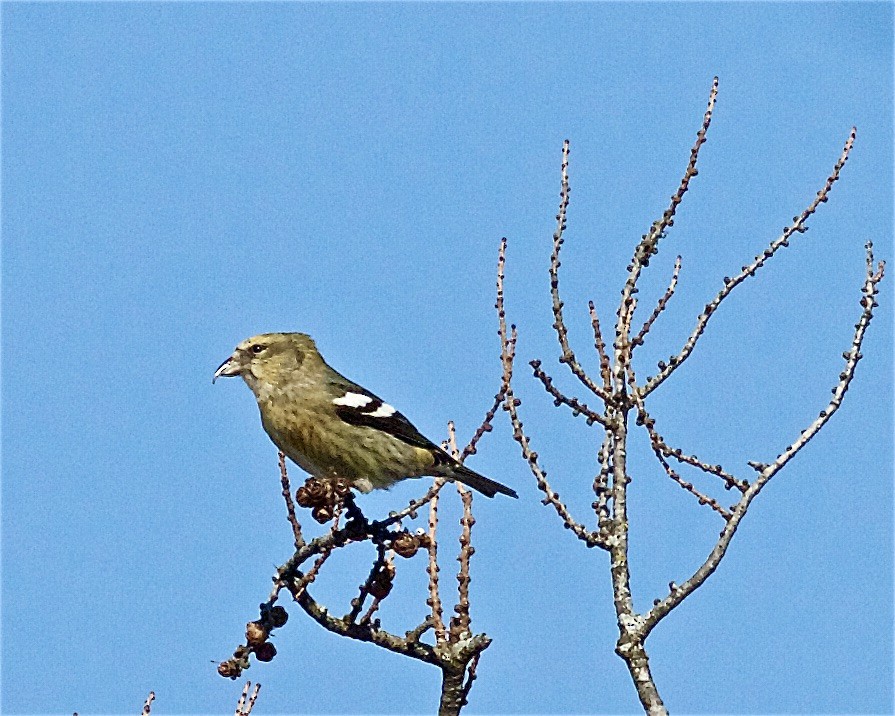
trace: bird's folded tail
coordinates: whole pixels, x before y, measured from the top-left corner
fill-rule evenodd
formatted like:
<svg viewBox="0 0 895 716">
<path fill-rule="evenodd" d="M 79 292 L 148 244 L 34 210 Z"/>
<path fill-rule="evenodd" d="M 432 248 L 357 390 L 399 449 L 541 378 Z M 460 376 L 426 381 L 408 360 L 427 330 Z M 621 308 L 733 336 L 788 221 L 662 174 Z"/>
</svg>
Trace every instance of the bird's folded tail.
<svg viewBox="0 0 895 716">
<path fill-rule="evenodd" d="M 474 489 L 492 499 L 497 492 L 514 498 L 518 498 L 517 493 L 510 488 L 498 482 L 484 476 L 466 467 L 459 463 L 455 463 L 450 465 L 446 471 L 444 476 L 462 483 Z"/>
</svg>

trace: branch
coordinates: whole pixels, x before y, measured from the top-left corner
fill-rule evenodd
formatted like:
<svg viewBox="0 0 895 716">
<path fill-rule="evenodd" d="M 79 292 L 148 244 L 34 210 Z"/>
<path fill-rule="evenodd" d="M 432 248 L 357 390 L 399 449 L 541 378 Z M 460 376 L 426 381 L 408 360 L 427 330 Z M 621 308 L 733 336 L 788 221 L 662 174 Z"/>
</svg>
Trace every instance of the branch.
<svg viewBox="0 0 895 716">
<path fill-rule="evenodd" d="M 637 335 L 632 341 L 633 346 L 642 345 L 645 337 L 660 314 L 664 311 L 667 304 L 675 292 L 681 267 L 681 256 L 677 256 L 675 262 L 671 279 L 669 285 L 664 294 L 659 300 L 656 307 Z"/>
<path fill-rule="evenodd" d="M 250 716 L 261 688 L 261 684 L 256 684 L 251 696 L 249 696 L 249 691 L 251 687 L 251 682 L 247 681 L 236 707 L 235 716 Z"/>
<path fill-rule="evenodd" d="M 601 533 L 605 533 L 609 529 L 611 516 L 608 504 L 612 494 L 609 488 L 609 477 L 612 473 L 611 457 L 614 447 L 614 436 L 612 432 L 607 430 L 600 450 L 598 454 L 598 461 L 600 465 L 600 469 L 594 480 L 593 487 L 596 499 L 592 505 L 598 520 L 598 525 Z"/>
<path fill-rule="evenodd" d="M 633 295 L 637 292 L 636 285 L 643 268 L 648 266 L 650 258 L 658 252 L 658 243 L 665 235 L 665 230 L 673 225 L 673 219 L 677 209 L 688 189 L 690 180 L 698 174 L 696 166 L 700 149 L 706 140 L 707 131 L 710 125 L 718 89 L 718 78 L 715 77 L 701 128 L 697 133 L 697 139 L 691 150 L 688 164 L 678 189 L 672 197 L 670 204 L 660 219 L 653 223 L 648 233 L 644 234 L 636 248 L 631 263 L 628 267 L 628 277 L 624 286 L 619 310 L 615 346 L 617 350 L 622 348 L 628 333 L 621 332 L 622 327 L 626 322 L 629 326 L 636 303 Z"/>
<path fill-rule="evenodd" d="M 145 701 L 142 711 L 142 716 L 150 716 L 151 712 L 151 708 L 152 704 L 156 697 L 154 691 L 151 691 Z"/>
<path fill-rule="evenodd" d="M 670 357 L 667 365 L 663 360 L 658 363 L 659 372 L 647 381 L 640 391 L 640 397 L 646 397 L 667 379 L 691 354 L 697 342 L 704 332 L 708 322 L 721 303 L 735 288 L 757 272 L 782 247 L 789 246 L 789 240 L 795 233 L 803 233 L 807 231 L 806 221 L 816 211 L 820 204 L 828 201 L 828 195 L 847 160 L 856 136 L 856 130 L 853 126 L 839 158 L 821 190 L 817 192 L 816 197 L 802 213 L 794 217 L 792 223 L 783 229 L 782 235 L 770 243 L 768 248 L 751 263 L 742 267 L 741 272 L 732 278 L 725 277 L 723 287 L 710 302 L 705 305 L 704 310 L 698 317 L 696 325 L 679 353 Z"/>
<path fill-rule="evenodd" d="M 568 171 L 569 155 L 569 140 L 564 140 L 562 151 L 560 206 L 556 216 L 557 226 L 553 236 L 553 249 L 551 255 L 549 271 L 554 321 L 553 327 L 556 331 L 562 352 L 559 362 L 567 364 L 574 375 L 593 393 L 604 400 L 608 400 L 609 394 L 606 389 L 597 385 L 587 374 L 578 362 L 568 341 L 568 333 L 564 323 L 562 311 L 564 304 L 559 295 L 558 271 L 561 264 L 559 255 L 563 242 L 563 232 L 566 226 L 566 216 L 570 192 Z"/>
<path fill-rule="evenodd" d="M 592 425 L 596 422 L 604 426 L 606 425 L 606 421 L 604 417 L 589 408 L 574 397 L 569 398 L 562 393 L 553 385 L 552 378 L 545 373 L 541 368 L 541 360 L 531 360 L 530 365 L 534 371 L 534 376 L 540 380 L 546 390 L 554 399 L 554 405 L 558 407 L 559 405 L 563 404 L 572 409 L 574 417 L 584 414 L 588 425 Z"/>
<path fill-rule="evenodd" d="M 500 244 L 498 260 L 496 307 L 499 321 L 498 333 L 500 337 L 504 382 L 507 387 L 504 408 L 509 414 L 513 429 L 513 437 L 520 446 L 523 456 L 536 480 L 538 488 L 546 495 L 541 503 L 552 505 L 565 526 L 590 547 L 597 546 L 605 547 L 603 539 L 599 533 L 588 530 L 573 518 L 565 505 L 551 487 L 546 478 L 546 472 L 539 465 L 537 453 L 532 449 L 525 433 L 517 409 L 521 402 L 515 395 L 511 386 L 517 336 L 515 326 L 512 326 L 512 334 L 508 336 L 504 300 L 504 271 L 507 243 L 504 237 Z"/>
<path fill-rule="evenodd" d="M 833 398 L 810 425 L 800 433 L 799 438 L 789 446 L 770 464 L 751 462 L 752 466 L 759 472 L 758 478 L 751 484 L 735 507 L 718 540 L 707 559 L 686 582 L 680 585 L 671 584 L 670 594 L 656 603 L 643 620 L 641 632 L 643 638 L 669 613 L 702 584 L 717 568 L 725 554 L 741 520 L 745 515 L 752 501 L 769 481 L 774 476 L 819 432 L 841 405 L 842 400 L 854 376 L 857 364 L 862 357 L 860 351 L 866 331 L 873 317 L 873 310 L 877 305 L 878 286 L 884 275 L 884 263 L 880 262 L 874 267 L 872 245 L 869 241 L 866 246 L 867 252 L 867 270 L 860 303 L 862 311 L 857 323 L 850 349 L 843 354 L 846 361 L 845 369 L 840 373 L 838 382 L 832 390 Z"/>
<path fill-rule="evenodd" d="M 471 581 L 470 570 L 471 558 L 475 551 L 471 543 L 471 530 L 475 522 L 472 512 L 473 494 L 459 483 L 455 483 L 463 505 L 463 513 L 460 520 L 461 532 L 459 539 L 460 545 L 460 551 L 457 558 L 460 568 L 457 576 L 458 586 L 458 601 L 454 608 L 456 617 L 450 621 L 450 641 L 456 643 L 470 635 L 470 615 L 469 586 Z M 450 452 L 455 459 L 459 457 L 454 423 L 450 420 L 448 427 Z"/>
<path fill-rule="evenodd" d="M 681 463 L 695 467 L 706 473 L 719 477 L 724 481 L 726 489 L 731 489 L 735 487 L 743 493 L 750 485 L 747 481 L 739 479 L 724 470 L 721 465 L 712 465 L 700 460 L 694 455 L 686 455 L 681 449 L 668 446 L 664 439 L 655 429 L 655 420 L 649 415 L 641 398 L 635 393 L 635 399 L 638 410 L 637 424 L 645 427 L 649 435 L 652 446 L 661 462 L 664 457 L 671 457 Z"/>
<path fill-rule="evenodd" d="M 437 515 L 439 495 L 437 492 L 430 500 L 427 547 L 428 557 L 427 571 L 428 577 L 429 595 L 426 603 L 431 609 L 431 624 L 434 628 L 437 643 L 446 641 L 446 632 L 443 617 L 443 610 L 439 592 L 439 576 L 440 568 L 437 561 L 437 546 L 436 535 L 438 519 Z M 436 482 L 443 482 L 443 478 L 436 478 Z"/>
<path fill-rule="evenodd" d="M 375 624 L 359 624 L 334 617 L 323 607 L 312 598 L 308 591 L 305 590 L 295 597 L 299 604 L 312 619 L 331 632 L 357 640 L 373 643 L 390 651 L 432 664 L 438 664 L 439 660 L 432 646 L 418 640 L 414 641 L 392 634 Z"/>
<path fill-rule="evenodd" d="M 288 476 L 284 452 L 278 451 L 278 460 L 281 478 L 282 492 L 287 510 L 287 518 L 292 528 L 294 539 L 294 545 L 296 550 L 300 549 L 305 543 L 302 533 L 301 527 L 297 519 Z"/>
<path fill-rule="evenodd" d="M 599 319 L 593 301 L 589 301 L 588 305 L 594 336 L 594 343 L 600 362 L 600 370 L 604 388 L 608 394 L 611 390 L 611 383 L 610 362 L 601 330 Z"/>
</svg>

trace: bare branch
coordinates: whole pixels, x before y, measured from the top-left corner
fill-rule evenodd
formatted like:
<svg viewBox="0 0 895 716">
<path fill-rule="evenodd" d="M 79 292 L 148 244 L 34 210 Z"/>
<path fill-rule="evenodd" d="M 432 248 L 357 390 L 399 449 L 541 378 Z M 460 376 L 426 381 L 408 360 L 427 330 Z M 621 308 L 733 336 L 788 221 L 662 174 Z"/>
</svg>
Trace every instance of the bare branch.
<svg viewBox="0 0 895 716">
<path fill-rule="evenodd" d="M 561 265 L 560 258 L 561 247 L 564 242 L 563 233 L 566 226 L 566 217 L 570 191 L 568 170 L 570 141 L 564 140 L 562 151 L 560 206 L 556 216 L 557 226 L 553 236 L 553 249 L 551 255 L 549 272 L 554 320 L 554 326 L 562 352 L 559 362 L 567 364 L 574 375 L 593 393 L 604 400 L 608 399 L 609 393 L 590 378 L 579 363 L 569 343 L 562 311 L 564 304 L 560 297 L 559 290 L 558 270 Z"/>
<path fill-rule="evenodd" d="M 288 477 L 285 454 L 282 452 L 278 452 L 278 459 L 281 477 L 282 493 L 286 504 L 287 514 L 287 518 L 292 528 L 294 539 L 294 545 L 296 550 L 300 549 L 305 543 L 303 538 L 301 526 L 297 520 L 294 503 L 292 498 L 289 477 Z"/>
<path fill-rule="evenodd" d="M 588 530 L 573 518 L 565 505 L 547 482 L 546 473 L 539 465 L 538 455 L 531 447 L 518 414 L 517 407 L 522 403 L 514 394 L 511 385 L 516 342 L 516 327 L 512 326 L 512 335 L 508 334 L 504 304 L 504 268 L 507 244 L 506 238 L 502 238 L 500 246 L 498 262 L 496 306 L 499 324 L 498 333 L 500 338 L 504 380 L 507 387 L 504 406 L 509 414 L 513 428 L 513 437 L 520 446 L 523 456 L 536 480 L 538 487 L 546 495 L 542 502 L 553 506 L 565 526 L 590 547 L 597 546 L 605 546 L 599 533 Z"/>
<path fill-rule="evenodd" d="M 659 372 L 648 380 L 640 390 L 641 397 L 646 397 L 667 379 L 691 354 L 697 342 L 703 334 L 710 319 L 722 302 L 735 288 L 757 272 L 782 247 L 789 246 L 789 240 L 794 234 L 807 232 L 806 220 L 816 211 L 820 204 L 826 202 L 829 194 L 847 160 L 856 136 L 856 130 L 853 126 L 839 158 L 821 190 L 817 192 L 816 197 L 802 213 L 794 217 L 792 223 L 783 229 L 781 236 L 776 239 L 751 263 L 742 267 L 741 272 L 732 278 L 725 277 L 723 287 L 710 302 L 705 305 L 704 310 L 698 317 L 696 325 L 679 353 L 670 357 L 667 365 L 663 360 L 658 364 Z"/>
<path fill-rule="evenodd" d="M 151 690 L 145 701 L 142 711 L 142 716 L 150 716 L 151 712 L 151 708 L 152 704 L 156 697 L 155 692 Z"/>
<path fill-rule="evenodd" d="M 645 427 L 649 435 L 653 449 L 662 462 L 663 457 L 671 457 L 681 463 L 696 467 L 704 472 L 721 478 L 724 482 L 726 489 L 736 488 L 744 493 L 749 486 L 747 481 L 737 478 L 723 469 L 721 465 L 712 465 L 700 460 L 694 455 L 688 455 L 678 448 L 672 448 L 665 442 L 663 437 L 655 430 L 655 420 L 649 415 L 640 396 L 634 394 L 638 410 L 637 424 Z"/>
<path fill-rule="evenodd" d="M 371 623 L 373 616 L 379 608 L 382 601 L 388 593 L 387 591 L 374 594 L 374 598 L 369 608 L 360 619 L 359 623 L 363 625 Z M 386 556 L 384 564 L 382 568 L 383 573 L 389 577 L 387 583 L 389 592 L 395 575 L 394 552 L 390 550 Z"/>
<path fill-rule="evenodd" d="M 476 454 L 477 444 L 485 434 L 491 432 L 493 428 L 492 422 L 498 410 L 503 403 L 505 398 L 505 386 L 503 383 L 495 396 L 491 407 L 487 412 L 482 422 L 475 432 L 467 445 L 459 455 L 458 459 L 462 464 L 468 456 Z"/>
<path fill-rule="evenodd" d="M 344 617 L 344 621 L 352 623 L 356 620 L 362 609 L 366 598 L 374 588 L 374 584 L 377 584 L 386 565 L 386 550 L 384 544 L 380 542 L 377 546 L 377 556 L 364 583 L 360 586 L 358 596 L 352 600 L 350 612 Z M 391 581 L 386 582 L 390 585 Z"/>
<path fill-rule="evenodd" d="M 615 345 L 618 350 L 626 341 L 628 334 L 621 330 L 626 323 L 630 325 L 636 303 L 634 297 L 637 283 L 643 268 L 648 266 L 650 258 L 658 252 L 658 243 L 665 235 L 666 229 L 672 226 L 676 210 L 688 189 L 690 180 L 698 174 L 696 166 L 700 149 L 705 142 L 707 131 L 710 125 L 718 89 L 718 78 L 714 77 L 713 83 L 705 115 L 695 143 L 691 149 L 689 162 L 677 191 L 671 198 L 670 204 L 660 219 L 653 223 L 648 233 L 644 234 L 636 248 L 631 263 L 628 267 L 628 277 L 624 286 L 619 310 Z"/>
<path fill-rule="evenodd" d="M 430 500 L 427 547 L 428 557 L 427 571 L 428 577 L 429 593 L 427 604 L 431 609 L 431 623 L 434 628 L 437 643 L 446 641 L 446 631 L 443 619 L 443 609 L 439 592 L 439 576 L 440 568 L 437 561 L 437 543 L 436 536 L 438 519 L 437 515 L 439 496 L 437 491 Z M 443 478 L 437 478 L 435 482 L 444 482 Z"/>
<path fill-rule="evenodd" d="M 610 362 L 603 337 L 599 320 L 593 300 L 588 302 L 589 313 L 593 330 L 595 348 L 599 357 L 600 363 L 600 370 L 604 389 L 607 393 L 611 392 L 611 381 Z"/>
<path fill-rule="evenodd" d="M 732 515 L 730 511 L 720 505 L 717 501 L 701 492 L 693 486 L 693 484 L 683 480 L 677 472 L 673 470 L 665 458 L 661 450 L 653 442 L 653 450 L 655 455 L 669 477 L 683 488 L 692 494 L 696 497 L 700 505 L 707 505 L 717 512 L 726 520 L 730 520 Z"/>
<path fill-rule="evenodd" d="M 480 658 L 481 652 L 477 652 L 472 658 L 467 669 L 467 677 L 462 689 L 462 703 L 464 706 L 467 702 L 467 698 L 473 684 L 477 677 L 476 670 Z"/>
<path fill-rule="evenodd" d="M 585 415 L 588 426 L 596 422 L 605 426 L 606 422 L 604 417 L 589 408 L 574 397 L 567 397 L 553 385 L 552 378 L 541 369 L 541 360 L 533 360 L 529 362 L 534 372 L 535 377 L 539 379 L 547 391 L 554 399 L 555 406 L 564 405 L 572 409 L 574 417 L 581 415 Z"/>
<path fill-rule="evenodd" d="M 458 587 L 458 601 L 454 608 L 456 618 L 451 620 L 450 640 L 457 642 L 468 637 L 470 633 L 470 613 L 469 586 L 471 581 L 470 570 L 470 562 L 475 550 L 471 543 L 471 529 L 475 522 L 472 512 L 472 505 L 473 497 L 472 492 L 456 482 L 456 488 L 461 497 L 463 505 L 463 514 L 460 520 L 461 527 L 460 542 L 460 553 L 457 560 L 461 566 L 457 575 Z"/>
<path fill-rule="evenodd" d="M 394 652 L 432 664 L 438 664 L 439 660 L 432 646 L 418 640 L 411 640 L 390 633 L 371 624 L 361 624 L 334 617 L 323 607 L 313 599 L 308 591 L 304 591 L 296 597 L 299 605 L 319 624 L 331 632 L 362 641 L 370 642 Z"/>
<path fill-rule="evenodd" d="M 752 501 L 772 477 L 778 473 L 819 431 L 839 408 L 843 398 L 854 376 L 857 364 L 861 357 L 861 348 L 866 331 L 873 317 L 873 309 L 878 305 L 875 299 L 878 292 L 878 285 L 884 274 L 884 262 L 874 265 L 872 243 L 867 243 L 867 274 L 862 288 L 861 315 L 855 326 L 855 331 L 850 349 L 843 354 L 846 361 L 845 369 L 840 373 L 838 382 L 832 390 L 833 398 L 812 423 L 802 432 L 797 440 L 779 455 L 772 464 L 751 463 L 756 469 L 760 468 L 758 478 L 751 484 L 735 507 L 718 540 L 707 559 L 686 582 L 680 585 L 672 584 L 669 595 L 658 601 L 643 619 L 641 633 L 643 638 L 672 610 L 701 585 L 716 569 L 724 556 L 741 520 L 745 515 Z"/>
<path fill-rule="evenodd" d="M 656 307 L 637 335 L 632 341 L 633 346 L 642 345 L 645 337 L 658 317 L 665 309 L 669 301 L 675 292 L 681 267 L 681 256 L 677 256 L 675 262 L 671 279 L 669 285 L 664 294 L 659 300 Z"/>
<path fill-rule="evenodd" d="M 248 695 L 251 687 L 251 681 L 247 681 L 238 702 L 234 716 L 250 716 L 261 688 L 261 684 L 256 684 L 251 696 Z"/>
<path fill-rule="evenodd" d="M 592 505 L 597 517 L 599 529 L 602 534 L 608 530 L 611 516 L 608 505 L 611 494 L 609 487 L 609 477 L 612 473 L 611 456 L 613 449 L 614 436 L 612 432 L 607 430 L 600 450 L 598 454 L 598 461 L 600 465 L 600 469 L 594 480 L 593 487 L 596 499 Z"/>
</svg>

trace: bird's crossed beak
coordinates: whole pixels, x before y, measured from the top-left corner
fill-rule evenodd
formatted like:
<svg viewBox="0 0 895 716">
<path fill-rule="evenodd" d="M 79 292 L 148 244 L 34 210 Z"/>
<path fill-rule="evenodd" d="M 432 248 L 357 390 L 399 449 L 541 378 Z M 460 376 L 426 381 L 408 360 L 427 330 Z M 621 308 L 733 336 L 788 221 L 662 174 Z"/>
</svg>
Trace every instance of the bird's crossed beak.
<svg viewBox="0 0 895 716">
<path fill-rule="evenodd" d="M 242 368 L 235 354 L 227 358 L 217 369 L 214 374 L 212 382 L 214 383 L 219 377 L 233 377 L 241 374 Z"/>
</svg>

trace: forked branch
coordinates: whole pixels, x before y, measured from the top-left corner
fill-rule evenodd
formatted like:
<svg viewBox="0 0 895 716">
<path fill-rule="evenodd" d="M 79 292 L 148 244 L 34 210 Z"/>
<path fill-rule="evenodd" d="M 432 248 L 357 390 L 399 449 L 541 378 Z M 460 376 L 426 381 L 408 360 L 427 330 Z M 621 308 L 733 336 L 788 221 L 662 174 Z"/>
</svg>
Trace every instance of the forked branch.
<svg viewBox="0 0 895 716">
<path fill-rule="evenodd" d="M 749 461 L 758 477 L 747 481 L 722 467 L 670 446 L 658 431 L 645 400 L 691 355 L 711 316 L 736 287 L 753 275 L 795 234 L 807 231 L 806 222 L 827 198 L 849 155 L 856 134 L 853 129 L 836 164 L 817 196 L 766 250 L 734 277 L 725 279 L 723 288 L 706 306 L 680 352 L 659 365 L 659 372 L 640 386 L 632 364 L 634 350 L 641 346 L 676 291 L 682 259 L 676 259 L 669 285 L 636 335 L 632 331 L 639 279 L 674 220 L 674 216 L 696 173 L 696 164 L 710 124 L 717 95 L 717 77 L 683 177 L 666 210 L 637 244 L 622 291 L 611 351 L 607 349 L 593 302 L 589 304 L 595 349 L 600 363 L 600 381 L 594 381 L 583 369 L 569 346 L 558 286 L 559 255 L 567 225 L 569 141 L 562 145 L 561 200 L 550 258 L 550 289 L 553 302 L 554 325 L 562 350 L 562 361 L 604 404 L 599 411 L 564 393 L 536 360 L 531 362 L 534 374 L 557 405 L 567 407 L 591 424 L 598 423 L 605 433 L 597 453 L 598 471 L 593 483 L 598 530 L 591 531 L 573 517 L 568 506 L 551 487 L 519 416 L 520 403 L 511 386 L 517 341 L 516 328 L 507 329 L 504 301 L 505 239 L 500 242 L 496 302 L 504 368 L 505 404 L 516 439 L 547 505 L 551 505 L 564 525 L 588 546 L 599 546 L 611 553 L 610 569 L 619 634 L 615 650 L 625 661 L 644 709 L 649 714 L 667 714 L 651 672 L 645 641 L 652 629 L 716 570 L 752 501 L 769 481 L 817 434 L 839 407 L 854 376 L 866 330 L 870 324 L 884 270 L 883 262 L 875 263 L 870 242 L 867 246 L 867 271 L 862 289 L 861 311 L 850 347 L 843 355 L 846 364 L 825 408 L 772 463 Z M 646 430 L 652 451 L 665 474 L 724 520 L 722 531 L 705 562 L 683 584 L 670 583 L 668 595 L 653 601 L 653 607 L 643 615 L 634 609 L 628 558 L 629 521 L 628 516 L 628 416 L 633 410 L 637 417 L 636 425 Z M 672 466 L 672 460 L 715 478 L 712 482 L 736 493 L 737 502 L 727 508 L 708 491 L 684 479 Z"/>
</svg>

